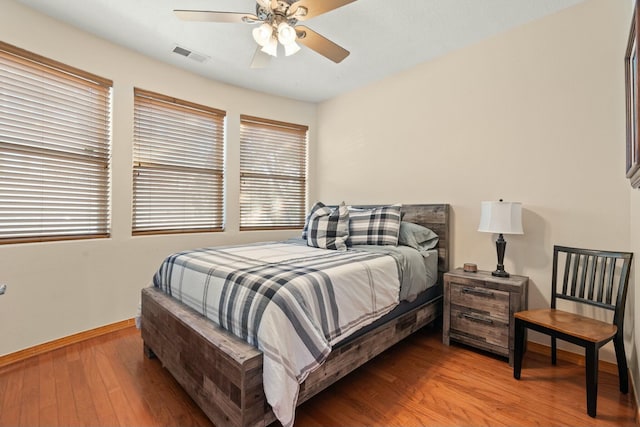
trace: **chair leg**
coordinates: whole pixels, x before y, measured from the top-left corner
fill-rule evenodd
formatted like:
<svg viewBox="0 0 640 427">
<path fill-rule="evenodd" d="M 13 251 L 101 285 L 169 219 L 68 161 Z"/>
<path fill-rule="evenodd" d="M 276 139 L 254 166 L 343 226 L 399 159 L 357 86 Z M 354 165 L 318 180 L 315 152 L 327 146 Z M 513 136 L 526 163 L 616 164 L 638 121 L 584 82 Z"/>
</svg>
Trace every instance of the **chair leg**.
<svg viewBox="0 0 640 427">
<path fill-rule="evenodd" d="M 621 393 L 628 394 L 628 370 L 624 345 L 624 339 L 619 330 L 614 339 L 614 346 L 616 355 L 617 363 L 619 374 L 619 385 Z"/>
<path fill-rule="evenodd" d="M 515 379 L 520 379 L 521 373 L 522 362 L 524 350 L 524 342 L 525 328 L 524 323 L 522 320 L 515 318 L 514 333 L 515 334 L 514 341 L 514 352 L 513 371 L 513 375 Z"/>
<path fill-rule="evenodd" d="M 551 361 L 552 365 L 556 365 L 557 363 L 557 341 L 555 336 L 551 336 Z"/>
<path fill-rule="evenodd" d="M 598 377 L 598 349 L 595 344 L 592 343 L 586 346 L 585 356 L 586 374 L 587 402 L 587 409 L 588 415 L 595 418 L 596 416 L 597 399 Z"/>
</svg>

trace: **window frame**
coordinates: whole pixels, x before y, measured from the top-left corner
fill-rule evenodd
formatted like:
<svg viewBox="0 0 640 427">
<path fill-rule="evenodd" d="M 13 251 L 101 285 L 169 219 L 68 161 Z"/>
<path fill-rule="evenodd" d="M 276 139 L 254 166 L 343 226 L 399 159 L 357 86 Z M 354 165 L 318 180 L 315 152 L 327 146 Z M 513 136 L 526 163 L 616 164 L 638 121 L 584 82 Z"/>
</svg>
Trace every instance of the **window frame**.
<svg viewBox="0 0 640 427">
<path fill-rule="evenodd" d="M 242 114 L 240 118 L 240 172 L 239 231 L 281 230 L 300 229 L 304 226 L 307 205 L 308 181 L 308 126 Z M 301 190 L 297 206 L 298 214 L 293 222 L 281 225 L 267 225 L 250 222 L 244 223 L 243 209 L 245 193 L 243 191 L 243 183 L 246 178 L 250 179 L 255 178 L 269 179 L 283 181 L 298 181 Z M 300 168 L 301 175 L 269 174 L 246 170 L 243 166 L 243 152 L 248 142 L 244 131 L 248 125 L 254 129 L 261 127 L 274 132 L 282 131 L 291 134 L 296 134 L 300 136 L 299 142 L 303 147 L 297 158 L 302 164 Z M 274 137 L 269 135 L 264 138 Z"/>
<path fill-rule="evenodd" d="M 134 128 L 132 182 L 132 236 L 215 232 L 224 231 L 225 223 L 225 167 L 226 111 L 169 96 L 135 87 L 134 92 Z M 137 209 L 137 195 L 136 179 L 141 169 L 153 168 L 158 172 L 162 171 L 174 173 L 203 173 L 206 169 L 193 166 L 170 165 L 166 163 L 159 162 L 143 161 L 135 156 L 138 148 L 139 128 L 138 116 L 139 112 L 137 101 L 143 99 L 146 104 L 152 104 L 156 107 L 182 114 L 188 114 L 199 117 L 213 120 L 215 126 L 221 127 L 221 132 L 215 132 L 221 139 L 212 141 L 213 144 L 219 144 L 212 149 L 221 153 L 215 160 L 219 166 L 215 171 L 211 169 L 213 175 L 218 176 L 219 186 L 215 187 L 219 192 L 219 197 L 210 200 L 216 203 L 213 210 L 219 212 L 210 226 L 195 227 L 185 222 L 185 227 L 137 227 L 136 217 Z M 174 131 L 180 132 L 181 128 L 177 127 Z"/>
<path fill-rule="evenodd" d="M 36 173 L 42 173 L 41 182 L 46 171 L 53 167 L 65 174 L 66 184 L 75 185 L 74 190 L 78 191 L 78 183 L 82 183 L 81 176 L 74 182 L 69 176 L 71 170 L 79 170 L 72 165 L 82 162 L 93 165 L 93 172 L 85 170 L 85 178 L 98 176 L 99 187 L 95 213 L 92 217 L 85 212 L 93 209 L 79 209 L 85 215 L 80 217 L 77 204 L 69 209 L 67 205 L 66 213 L 53 214 L 49 211 L 38 219 L 31 219 L 32 234 L 14 232 L 12 237 L 8 228 L 8 237 L 0 237 L 0 244 L 46 242 L 109 238 L 111 234 L 111 177 L 112 123 L 112 95 L 113 81 L 0 41 L 0 55 L 17 68 L 27 68 L 32 76 L 40 75 L 41 79 L 31 81 L 29 85 L 16 86 L 15 93 L 36 89 L 41 85 L 52 91 L 52 95 L 42 95 L 34 91 L 30 98 L 20 98 L 21 106 L 35 102 L 54 103 L 54 96 L 66 97 L 64 103 L 58 98 L 56 105 L 82 107 L 85 101 L 74 98 L 74 92 L 54 92 L 53 88 L 61 87 L 53 83 L 65 85 L 63 89 L 69 90 L 71 86 L 89 93 L 95 91 L 94 98 L 89 97 L 95 106 L 100 106 L 97 122 L 89 122 L 102 126 L 95 132 L 102 135 L 91 142 L 88 138 L 75 138 L 74 144 L 70 142 L 74 135 L 66 134 L 66 144 L 57 143 L 59 149 L 54 149 L 53 140 L 60 141 L 61 132 L 50 125 L 62 123 L 59 117 L 43 126 L 45 120 L 33 108 L 20 110 L 31 119 L 31 124 L 40 122 L 40 144 L 21 144 L 7 140 L 0 142 L 0 147 L 5 146 L 5 161 L 12 163 L 20 162 L 16 156 L 26 159 L 18 182 L 28 187 Z M 12 201 L 6 200 L 5 214 L 0 203 L 0 220 L 5 215 L 9 216 L 11 211 L 10 204 L 18 204 L 24 216 L 35 215 L 26 213 L 37 208 L 24 197 Z M 38 187 L 47 194 L 49 203 L 56 199 L 50 194 L 56 192 L 69 196 L 73 192 L 66 187 L 55 187 L 54 191 L 44 190 L 45 184 Z M 35 128 L 20 126 L 17 117 L 13 127 L 22 129 L 13 135 L 34 138 Z M 16 78 L 7 77 L 7 81 L 24 82 L 32 78 L 27 74 L 16 74 Z M 71 214 L 77 221 L 65 223 L 59 232 L 51 223 L 67 220 Z M 29 163 L 37 163 L 49 160 L 49 166 L 42 163 L 39 170 Z M 60 202 L 70 202 L 73 197 L 57 197 Z M 15 167 L 7 172 L 7 176 L 18 173 Z M 76 227 L 82 226 L 83 220 L 85 228 L 75 232 Z M 61 161 L 68 163 L 65 168 L 60 167 Z M 64 181 L 58 175 L 58 185 Z M 88 127 L 87 122 L 77 122 Z M 5 93 L 8 104 L 10 95 Z M 78 146 L 84 147 L 79 154 Z M 41 210 L 47 203 L 41 203 Z M 107 172 L 95 172 L 102 169 Z M 41 230 L 37 235 L 38 226 Z M 86 224 L 94 222 L 92 226 Z"/>
</svg>

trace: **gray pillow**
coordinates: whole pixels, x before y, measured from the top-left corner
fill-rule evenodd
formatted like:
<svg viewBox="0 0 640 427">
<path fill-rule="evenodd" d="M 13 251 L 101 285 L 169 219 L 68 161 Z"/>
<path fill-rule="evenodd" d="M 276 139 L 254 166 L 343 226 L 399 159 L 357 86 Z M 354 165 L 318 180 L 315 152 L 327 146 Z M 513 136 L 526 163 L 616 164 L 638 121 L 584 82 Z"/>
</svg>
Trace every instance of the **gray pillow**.
<svg viewBox="0 0 640 427">
<path fill-rule="evenodd" d="M 408 246 L 418 250 L 427 250 L 435 248 L 438 244 L 439 238 L 435 232 L 428 228 L 411 222 L 402 221 L 400 224 L 400 228 L 398 240 L 398 244 Z"/>
</svg>

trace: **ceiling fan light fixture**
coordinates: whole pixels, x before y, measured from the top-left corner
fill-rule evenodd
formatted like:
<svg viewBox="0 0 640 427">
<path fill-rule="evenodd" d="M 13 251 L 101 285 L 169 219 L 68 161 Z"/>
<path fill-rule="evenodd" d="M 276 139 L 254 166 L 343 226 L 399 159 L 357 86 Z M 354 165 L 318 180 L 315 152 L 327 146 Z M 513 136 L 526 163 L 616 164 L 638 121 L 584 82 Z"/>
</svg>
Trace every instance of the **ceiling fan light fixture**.
<svg viewBox="0 0 640 427">
<path fill-rule="evenodd" d="M 273 29 L 271 25 L 267 23 L 263 23 L 263 24 L 253 29 L 252 33 L 253 37 L 257 44 L 264 47 L 273 39 L 272 34 L 273 36 Z"/>
<path fill-rule="evenodd" d="M 285 46 L 294 43 L 297 37 L 295 29 L 286 22 L 281 22 L 277 28 L 277 33 L 278 41 Z"/>
<path fill-rule="evenodd" d="M 270 55 L 274 57 L 277 57 L 277 48 L 278 42 L 276 38 L 275 37 L 271 37 L 267 43 L 262 47 L 261 51 Z"/>
<path fill-rule="evenodd" d="M 294 41 L 294 42 L 284 45 L 285 52 L 285 56 L 289 56 L 294 54 L 298 52 L 301 49 L 299 45 Z"/>
</svg>

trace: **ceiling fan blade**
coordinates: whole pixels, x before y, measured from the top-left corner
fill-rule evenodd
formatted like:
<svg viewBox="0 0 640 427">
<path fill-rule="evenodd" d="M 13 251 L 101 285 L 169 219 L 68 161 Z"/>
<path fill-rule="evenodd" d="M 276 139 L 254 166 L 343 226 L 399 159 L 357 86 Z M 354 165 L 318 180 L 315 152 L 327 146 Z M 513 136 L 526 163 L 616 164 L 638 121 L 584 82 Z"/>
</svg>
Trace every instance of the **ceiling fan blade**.
<svg viewBox="0 0 640 427">
<path fill-rule="evenodd" d="M 246 13 L 226 12 L 209 11 L 187 10 L 173 10 L 179 19 L 190 21 L 212 22 L 231 23 L 248 23 L 259 22 L 260 20 L 254 15 Z"/>
<path fill-rule="evenodd" d="M 296 26 L 295 29 L 298 35 L 298 42 L 326 57 L 336 63 L 339 63 L 347 57 L 350 53 L 350 52 L 333 42 L 316 32 L 304 26 Z"/>
<path fill-rule="evenodd" d="M 294 17 L 299 21 L 303 21 L 341 7 L 353 2 L 357 0 L 299 0 L 290 5 L 288 16 Z"/>
<path fill-rule="evenodd" d="M 255 52 L 251 63 L 250 68 L 255 69 L 265 68 L 269 65 L 271 56 L 261 51 L 262 47 L 258 46 Z"/>
</svg>

